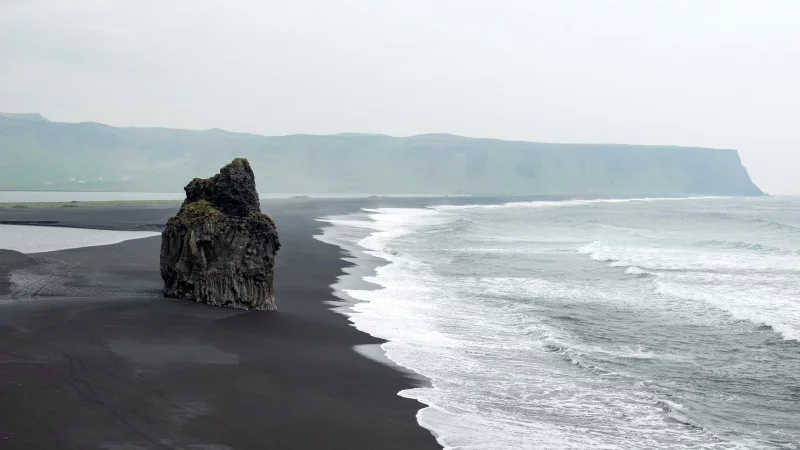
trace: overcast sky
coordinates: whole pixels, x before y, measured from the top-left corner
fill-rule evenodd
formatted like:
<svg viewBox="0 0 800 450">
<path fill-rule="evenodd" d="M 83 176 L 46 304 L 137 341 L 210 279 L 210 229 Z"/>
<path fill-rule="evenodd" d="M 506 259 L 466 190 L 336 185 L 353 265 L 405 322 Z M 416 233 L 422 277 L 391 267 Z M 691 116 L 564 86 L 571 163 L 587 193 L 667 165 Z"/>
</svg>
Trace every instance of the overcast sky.
<svg viewBox="0 0 800 450">
<path fill-rule="evenodd" d="M 341 0 L 229 1 L 190 0 L 0 0 L 0 112 L 38 112 L 56 121 L 94 121 L 123 126 L 159 126 L 197 129 L 216 128 L 265 134 L 362 132 L 407 135 L 435 132 L 530 141 L 688 145 L 738 149 L 755 182 L 769 193 L 800 193 L 800 1 L 736 0 L 603 1 Z"/>
</svg>

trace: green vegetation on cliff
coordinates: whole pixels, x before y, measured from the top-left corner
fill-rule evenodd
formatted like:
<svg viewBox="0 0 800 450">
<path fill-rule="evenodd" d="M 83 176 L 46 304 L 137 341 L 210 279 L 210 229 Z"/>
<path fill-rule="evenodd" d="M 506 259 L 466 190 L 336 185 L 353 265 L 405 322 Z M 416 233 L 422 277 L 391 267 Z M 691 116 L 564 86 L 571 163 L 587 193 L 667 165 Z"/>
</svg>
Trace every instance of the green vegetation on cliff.
<svg viewBox="0 0 800 450">
<path fill-rule="evenodd" d="M 217 210 L 206 200 L 202 200 L 187 204 L 182 207 L 187 213 L 188 215 L 199 216 L 211 216 L 220 215 L 221 213 Z"/>
<path fill-rule="evenodd" d="M 199 173 L 213 173 L 221 163 L 245 155 L 256 174 L 260 193 L 504 194 L 535 195 L 658 196 L 703 195 L 761 195 L 761 191 L 751 181 L 735 150 L 657 146 L 556 144 L 477 139 L 441 134 L 422 135 L 404 138 L 364 134 L 268 136 L 224 132 L 219 130 L 197 131 L 156 128 L 117 128 L 95 123 L 60 123 L 9 115 L 0 115 L 0 189 L 74 190 L 180 192 L 186 180 Z"/>
</svg>

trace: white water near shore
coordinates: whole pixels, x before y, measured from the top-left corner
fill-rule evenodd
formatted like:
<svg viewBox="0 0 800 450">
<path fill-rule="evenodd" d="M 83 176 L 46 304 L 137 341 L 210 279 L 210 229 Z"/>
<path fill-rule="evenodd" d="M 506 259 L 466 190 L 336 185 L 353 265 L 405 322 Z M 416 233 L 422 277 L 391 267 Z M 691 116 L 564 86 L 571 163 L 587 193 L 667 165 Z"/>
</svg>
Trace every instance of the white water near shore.
<svg viewBox="0 0 800 450">
<path fill-rule="evenodd" d="M 800 295 L 800 202 L 790 199 L 736 199 L 698 198 L 537 202 L 404 209 L 390 208 L 331 218 L 320 239 L 348 250 L 357 265 L 333 287 L 349 306 L 342 309 L 359 329 L 389 341 L 381 347 L 392 360 L 431 379 L 433 385 L 400 393 L 429 405 L 418 414 L 420 423 L 434 432 L 445 448 L 792 448 L 800 442 L 800 398 L 794 393 L 800 381 Z M 356 282 L 377 259 L 387 262 L 363 278 L 378 289 L 360 288 Z"/>
</svg>

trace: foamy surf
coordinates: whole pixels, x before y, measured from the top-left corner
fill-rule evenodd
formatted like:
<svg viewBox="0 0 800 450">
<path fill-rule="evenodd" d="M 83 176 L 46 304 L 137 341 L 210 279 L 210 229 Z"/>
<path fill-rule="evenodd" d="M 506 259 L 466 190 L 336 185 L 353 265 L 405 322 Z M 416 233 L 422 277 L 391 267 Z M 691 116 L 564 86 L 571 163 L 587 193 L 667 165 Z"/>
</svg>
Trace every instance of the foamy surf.
<svg viewBox="0 0 800 450">
<path fill-rule="evenodd" d="M 731 217 L 714 213 L 717 202 L 744 208 L 731 199 L 697 199 L 670 204 L 642 199 L 635 201 L 594 201 L 592 209 L 542 206 L 504 204 L 499 207 L 444 207 L 368 210 L 354 216 L 331 218 L 320 239 L 344 247 L 361 267 L 373 267 L 377 258 L 386 262 L 372 272 L 344 275 L 334 287 L 347 304 L 338 308 L 361 330 L 389 341 L 381 346 L 389 359 L 431 380 L 431 385 L 399 393 L 428 405 L 417 414 L 419 423 L 432 431 L 444 448 L 774 448 L 776 442 L 796 442 L 800 434 L 794 413 L 800 405 L 777 380 L 798 381 L 797 348 L 790 343 L 796 329 L 798 263 L 795 251 L 779 234 L 753 235 L 758 221 L 731 224 L 707 222 Z M 751 426 L 747 416 L 770 421 L 771 426 Z M 687 221 L 687 209 L 697 210 L 702 223 Z M 749 245 L 708 245 L 713 240 L 745 243 Z M 360 277 L 379 289 L 358 287 Z M 728 355 L 737 355 L 732 367 Z"/>
<path fill-rule="evenodd" d="M 510 208 L 537 208 L 560 207 L 568 207 L 615 203 L 643 202 L 679 201 L 698 200 L 721 199 L 726 197 L 712 196 L 695 196 L 693 197 L 653 197 L 631 198 L 611 198 L 589 199 L 556 200 L 550 201 L 545 200 L 509 202 L 494 204 L 445 205 L 430 206 L 432 209 L 445 211 L 450 210 L 485 209 Z"/>
</svg>

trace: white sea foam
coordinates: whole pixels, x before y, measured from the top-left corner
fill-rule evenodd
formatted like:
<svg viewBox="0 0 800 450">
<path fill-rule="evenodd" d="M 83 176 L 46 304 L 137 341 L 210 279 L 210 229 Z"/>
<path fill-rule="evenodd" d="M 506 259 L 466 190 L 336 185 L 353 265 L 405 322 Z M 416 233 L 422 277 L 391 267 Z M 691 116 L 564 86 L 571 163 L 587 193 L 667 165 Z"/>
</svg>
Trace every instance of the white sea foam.
<svg viewBox="0 0 800 450">
<path fill-rule="evenodd" d="M 651 272 L 649 272 L 640 268 L 636 266 L 631 266 L 626 269 L 624 273 L 629 275 L 646 276 L 651 275 L 655 275 Z"/>
<path fill-rule="evenodd" d="M 696 282 L 691 284 L 674 281 L 667 281 L 663 279 L 656 282 L 655 290 L 658 294 L 677 298 L 690 302 L 700 301 L 709 306 L 726 313 L 733 319 L 748 321 L 754 324 L 767 325 L 787 340 L 800 340 L 800 304 L 797 294 L 800 284 L 793 280 L 784 280 L 783 286 L 794 286 L 793 290 L 789 292 L 766 285 L 752 285 Z"/>
<path fill-rule="evenodd" d="M 598 240 L 580 247 L 578 253 L 589 255 L 590 259 L 609 263 L 609 265 L 621 267 L 636 266 L 645 270 L 700 271 L 727 271 L 747 273 L 756 270 L 779 270 L 800 271 L 800 255 L 792 254 L 726 252 L 710 252 L 701 248 L 679 247 L 664 248 L 653 244 L 620 242 Z"/>
<path fill-rule="evenodd" d="M 774 252 L 748 253 L 729 251 L 712 252 L 696 248 L 663 248 L 605 241 L 596 241 L 579 248 L 579 253 L 588 255 L 591 259 L 607 263 L 611 266 L 628 267 L 624 273 L 636 275 L 651 274 L 659 276 L 652 287 L 658 295 L 683 300 L 683 307 L 697 311 L 704 317 L 708 317 L 709 307 L 726 314 L 734 320 L 745 320 L 760 325 L 768 325 L 787 340 L 800 340 L 800 282 L 797 278 L 800 267 L 800 255 Z M 739 247 L 752 250 L 752 245 Z"/>
<path fill-rule="evenodd" d="M 342 276 L 337 284 L 341 297 L 359 301 L 344 309 L 358 329 L 389 341 L 381 346 L 391 360 L 431 379 L 431 387 L 410 389 L 400 394 L 430 405 L 417 414 L 420 424 L 433 430 L 442 445 L 447 449 L 474 448 L 510 449 L 527 448 L 663 448 L 675 445 L 714 449 L 716 440 L 700 428 L 687 430 L 679 421 L 668 422 L 658 396 L 639 383 L 620 391 L 620 383 L 608 381 L 624 376 L 613 373 L 596 366 L 593 360 L 622 360 L 681 359 L 640 345 L 628 346 L 588 344 L 564 329 L 552 325 L 538 313 L 542 302 L 617 304 L 630 303 L 630 309 L 653 307 L 610 291 L 577 289 L 565 283 L 531 277 L 441 276 L 431 258 L 441 257 L 438 252 L 421 254 L 424 250 L 413 245 L 437 227 L 455 220 L 449 208 L 391 209 L 367 210 L 355 219 L 325 218 L 334 227 L 325 229 L 320 239 L 343 246 L 359 261 L 359 253 L 388 261 L 364 280 L 382 287 L 376 290 L 351 288 L 341 289 L 349 275 Z M 738 444 L 727 442 L 727 448 L 737 448 Z M 566 358 L 570 364 L 560 364 Z"/>
<path fill-rule="evenodd" d="M 775 339 L 767 330 L 752 324 L 767 324 L 787 340 L 797 335 L 800 254 L 785 237 L 786 229 L 767 229 L 767 236 L 753 235 L 753 225 L 742 221 L 741 229 L 728 232 L 729 210 L 721 207 L 704 214 L 714 202 L 691 206 L 656 204 L 657 199 L 601 201 L 541 202 L 497 206 L 437 207 L 418 209 L 376 209 L 345 217 L 330 217 L 320 239 L 346 248 L 354 263 L 333 287 L 344 302 L 336 306 L 361 330 L 389 341 L 380 347 L 391 360 L 430 379 L 432 385 L 399 393 L 429 405 L 417 414 L 420 424 L 432 430 L 445 448 L 495 449 L 544 448 L 764 448 L 781 439 L 791 442 L 799 434 L 789 431 L 721 427 L 719 416 L 707 423 L 697 404 L 710 401 L 715 391 L 683 385 L 702 372 L 710 357 L 705 345 L 722 345 L 745 332 L 753 339 Z M 674 213 L 672 222 L 657 222 L 665 211 Z M 360 287 L 360 276 L 379 289 Z M 753 415 L 753 398 L 741 403 Z M 738 374 L 721 358 L 725 373 Z M 593 204 L 596 208 L 557 208 Z M 683 217 L 687 208 L 700 213 Z M 736 342 L 727 350 L 741 352 Z M 677 375 L 667 379 L 664 370 Z"/>
<path fill-rule="evenodd" d="M 517 208 L 537 208 L 560 207 L 568 207 L 588 205 L 610 203 L 646 202 L 663 201 L 675 201 L 698 200 L 718 199 L 726 197 L 712 196 L 696 196 L 692 197 L 664 197 L 642 198 L 594 199 L 581 199 L 550 201 L 539 201 L 509 202 L 498 204 L 453 205 L 444 205 L 430 206 L 430 208 L 443 211 L 478 209 Z"/>
<path fill-rule="evenodd" d="M 120 231 L 74 228 L 16 225 L 0 225 L 0 248 L 17 251 L 24 253 L 36 253 L 84 247 L 107 245 L 140 238 L 159 236 L 159 232 L 141 231 Z"/>
</svg>

